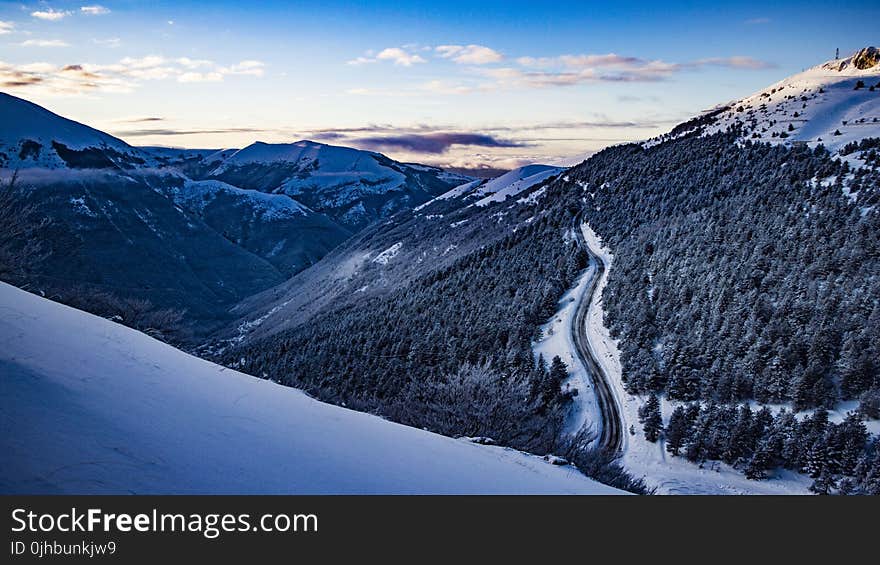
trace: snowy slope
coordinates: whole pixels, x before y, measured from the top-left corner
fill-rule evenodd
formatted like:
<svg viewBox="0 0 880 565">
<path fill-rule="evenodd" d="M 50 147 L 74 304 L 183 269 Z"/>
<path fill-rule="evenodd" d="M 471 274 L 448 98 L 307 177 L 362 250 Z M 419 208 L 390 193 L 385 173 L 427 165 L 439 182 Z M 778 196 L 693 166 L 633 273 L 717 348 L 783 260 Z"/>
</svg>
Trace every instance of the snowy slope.
<svg viewBox="0 0 880 565">
<path fill-rule="evenodd" d="M 312 211 L 292 198 L 282 194 L 270 194 L 257 191 L 238 188 L 219 181 L 208 180 L 204 181 L 193 181 L 187 180 L 179 191 L 174 194 L 175 200 L 187 205 L 191 209 L 202 211 L 221 194 L 247 201 L 251 206 L 262 218 L 267 220 L 310 215 Z"/>
<path fill-rule="evenodd" d="M 493 202 L 502 202 L 509 197 L 514 196 L 565 170 L 565 168 L 534 164 L 518 168 L 493 179 L 478 188 L 474 193 L 483 197 L 474 204 L 479 207 L 485 206 Z"/>
<path fill-rule="evenodd" d="M 134 165 L 150 165 L 152 161 L 149 155 L 112 136 L 71 120 L 64 118 L 28 101 L 0 92 L 0 166 L 11 169 L 40 167 L 47 168 L 107 168 L 103 167 L 85 167 L 75 161 L 77 154 L 66 154 L 54 144 L 59 144 L 74 152 L 89 151 L 92 162 L 104 165 L 116 163 L 125 168 Z M 99 159 L 103 154 L 108 160 Z"/>
<path fill-rule="evenodd" d="M 38 297 L 0 283 L 0 340 L 4 345 L 0 352 L 0 453 L 0 492 L 51 493 L 565 493 L 610 494 L 618 492 L 588 479 L 568 466 L 553 466 L 539 458 L 503 448 L 478 445 L 433 434 L 313 400 L 300 391 L 238 373 L 188 355 L 133 330 Z"/>
<path fill-rule="evenodd" d="M 705 130 L 708 134 L 738 124 L 744 126 L 744 137 L 775 143 L 808 142 L 812 147 L 820 142 L 833 152 L 851 141 L 880 136 L 880 59 L 864 59 L 871 48 L 867 48 L 845 59 L 830 61 L 787 78 L 746 98 L 730 103 L 728 109 L 719 115 L 717 121 Z M 865 86 L 856 89 L 860 80 Z"/>
<path fill-rule="evenodd" d="M 451 174 L 434 167 L 396 162 L 379 153 L 303 140 L 287 144 L 254 143 L 225 157 L 202 174 L 191 178 L 212 178 L 243 188 L 292 196 L 313 210 L 324 213 L 339 223 L 349 228 L 360 229 L 375 220 L 387 217 L 399 211 L 422 203 L 469 179 L 460 175 Z"/>
<path fill-rule="evenodd" d="M 533 164 L 514 169 L 495 178 L 470 180 L 436 197 L 430 201 L 414 208 L 415 211 L 419 211 L 432 204 L 443 201 L 461 198 L 470 200 L 477 199 L 472 205 L 483 207 L 493 202 L 502 202 L 508 198 L 523 192 L 565 170 L 564 168 L 537 164 Z"/>
<path fill-rule="evenodd" d="M 251 165 L 275 164 L 288 167 L 291 174 L 274 189 L 294 196 L 308 190 L 323 191 L 358 183 L 362 190 L 369 189 L 375 192 L 383 192 L 401 185 L 405 179 L 404 174 L 380 163 L 374 154 L 351 148 L 334 146 L 308 141 L 300 141 L 292 144 L 271 144 L 257 142 L 234 153 L 219 166 L 211 172 L 212 176 L 221 177 L 226 173 Z"/>
</svg>

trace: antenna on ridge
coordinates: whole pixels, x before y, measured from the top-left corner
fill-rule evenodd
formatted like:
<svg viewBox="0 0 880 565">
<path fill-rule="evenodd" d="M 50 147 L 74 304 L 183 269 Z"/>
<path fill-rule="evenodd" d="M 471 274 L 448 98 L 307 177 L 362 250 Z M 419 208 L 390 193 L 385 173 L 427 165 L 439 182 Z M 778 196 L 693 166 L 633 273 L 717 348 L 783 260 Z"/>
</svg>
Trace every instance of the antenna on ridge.
<svg viewBox="0 0 880 565">
<path fill-rule="evenodd" d="M 839 48 L 840 47 L 836 48 L 835 56 L 835 60 L 839 59 Z"/>
</svg>

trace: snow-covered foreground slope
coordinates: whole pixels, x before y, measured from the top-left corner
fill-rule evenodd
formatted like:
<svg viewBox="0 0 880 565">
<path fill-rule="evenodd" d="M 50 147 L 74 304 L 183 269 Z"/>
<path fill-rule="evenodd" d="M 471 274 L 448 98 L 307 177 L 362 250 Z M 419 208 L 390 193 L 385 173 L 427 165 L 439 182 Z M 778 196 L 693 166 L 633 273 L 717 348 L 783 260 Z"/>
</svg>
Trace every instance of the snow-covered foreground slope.
<svg viewBox="0 0 880 565">
<path fill-rule="evenodd" d="M 618 492 L 585 477 L 570 467 L 551 465 L 539 458 L 504 448 L 478 445 L 399 425 L 372 416 L 317 402 L 299 391 L 227 369 L 189 355 L 128 328 L 49 301 L 0 282 L 0 430 L 0 453 L 0 492 L 49 493 L 559 493 L 610 494 Z"/>
</svg>

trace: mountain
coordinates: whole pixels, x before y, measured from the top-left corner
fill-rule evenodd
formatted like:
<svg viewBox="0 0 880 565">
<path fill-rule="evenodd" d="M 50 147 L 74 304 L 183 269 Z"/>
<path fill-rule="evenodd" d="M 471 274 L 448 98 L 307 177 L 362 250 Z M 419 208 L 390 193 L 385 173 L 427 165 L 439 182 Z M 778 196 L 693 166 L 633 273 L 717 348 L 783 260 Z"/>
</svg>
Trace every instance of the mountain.
<svg viewBox="0 0 880 565">
<path fill-rule="evenodd" d="M 0 164 L 0 168 L 11 169 L 44 168 L 51 169 L 131 169 L 154 164 L 148 155 L 120 140 L 97 130 L 59 116 L 31 102 L 0 92 Z"/>
<path fill-rule="evenodd" d="M 249 298 L 233 309 L 240 317 L 234 333 L 236 340 L 253 340 L 304 323 L 311 314 L 326 306 L 340 307 L 350 301 L 395 289 L 400 283 L 420 274 L 452 264 L 459 258 L 509 233 L 511 227 L 519 224 L 526 225 L 543 193 L 540 187 L 565 169 L 544 165 L 528 165 L 510 171 L 492 179 L 472 180 L 456 187 L 415 208 L 369 227 L 328 255 L 324 260 L 280 286 Z M 494 203 L 489 220 L 482 210 Z"/>
<path fill-rule="evenodd" d="M 471 180 L 457 186 L 451 190 L 438 196 L 430 201 L 415 207 L 417 211 L 425 208 L 431 204 L 444 200 L 463 198 L 476 200 L 473 205 L 481 207 L 493 202 L 501 202 L 540 183 L 545 180 L 562 172 L 565 168 L 536 164 L 531 164 L 511 170 L 492 178 Z"/>
<path fill-rule="evenodd" d="M 288 144 L 272 144 L 257 142 L 239 150 L 186 152 L 179 154 L 154 148 L 144 149 L 186 172 L 193 178 L 219 180 L 241 188 L 290 196 L 350 230 L 356 231 L 373 221 L 389 216 L 400 210 L 418 205 L 470 178 L 423 165 L 398 163 L 378 153 L 319 143 L 306 140 Z"/>
<path fill-rule="evenodd" d="M 4 384 L 0 388 L 3 464 L 0 474 L 0 492 L 7 494 L 247 494 L 404 494 L 614 494 L 619 492 L 589 479 L 566 466 L 553 465 L 534 455 L 444 437 L 317 401 L 296 390 L 238 373 L 193 357 L 121 325 L 51 302 L 0 282 L 0 337 L 4 344 L 0 356 Z"/>
<path fill-rule="evenodd" d="M 187 311 L 186 322 L 198 330 L 224 320 L 226 308 L 246 297 L 276 285 L 315 262 L 367 223 L 410 205 L 421 203 L 469 178 L 424 166 L 399 164 L 379 154 L 306 142 L 286 145 L 255 144 L 242 150 L 209 150 L 150 147 L 135 148 L 121 140 L 58 115 L 22 99 L 0 94 L 0 163 L 7 179 L 17 170 L 17 182 L 35 218 L 47 217 L 52 223 L 39 234 L 46 257 L 14 280 L 78 305 L 106 304 L 97 311 L 107 315 L 123 315 L 109 304 L 133 298 L 148 300 L 153 309 Z"/>
<path fill-rule="evenodd" d="M 838 151 L 854 141 L 880 136 L 880 61 L 877 48 L 867 47 L 846 58 L 826 62 L 782 80 L 748 97 L 724 104 L 707 112 L 705 121 L 691 125 L 701 126 L 706 135 L 736 127 L 744 139 L 760 140 L 772 143 L 807 143 L 811 148 L 821 144 L 831 151 Z M 675 130 L 673 135 L 687 132 L 689 128 Z"/>
<path fill-rule="evenodd" d="M 761 137 L 724 104 L 651 141 L 612 146 L 519 192 L 514 180 L 542 174 L 517 171 L 502 188 L 480 180 L 465 183 L 415 209 L 374 224 L 292 279 L 235 307 L 240 320 L 223 334 L 216 356 L 229 366 L 307 390 L 320 398 L 449 435 L 478 435 L 537 453 L 555 452 L 568 440 L 565 423 L 573 410 L 589 415 L 586 445 L 602 426 L 590 381 L 571 389 L 573 319 L 566 309 L 582 300 L 600 261 L 607 271 L 588 319 L 604 359 L 598 377 L 609 382 L 624 435 L 618 455 L 622 469 L 662 492 L 879 492 L 880 450 L 880 307 L 877 303 L 880 262 L 880 142 L 872 125 L 877 69 L 867 52 L 808 71 L 813 87 L 794 76 L 766 90 L 776 116 L 765 124 L 781 135 Z M 804 110 L 808 121 L 790 129 L 771 122 L 793 112 L 792 99 L 797 93 L 798 120 Z M 559 333 L 558 361 L 538 358 L 539 344 Z M 836 120 L 845 144 L 817 142 Z M 816 131 L 816 142 L 781 134 L 798 129 Z M 588 253 L 587 232 L 603 249 Z"/>
</svg>

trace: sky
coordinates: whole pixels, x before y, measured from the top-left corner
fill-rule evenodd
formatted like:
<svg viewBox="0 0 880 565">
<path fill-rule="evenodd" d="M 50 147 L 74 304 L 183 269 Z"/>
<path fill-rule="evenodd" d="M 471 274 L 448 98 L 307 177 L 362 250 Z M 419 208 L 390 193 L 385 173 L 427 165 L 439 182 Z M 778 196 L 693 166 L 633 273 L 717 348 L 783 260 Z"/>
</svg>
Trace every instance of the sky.
<svg viewBox="0 0 880 565">
<path fill-rule="evenodd" d="M 475 2 L 443 1 L 304 2 L 80 1 L 0 2 L 0 90 L 39 104 L 59 114 L 120 137 L 131 144 L 208 148 L 243 147 L 255 141 L 288 142 L 305 139 L 380 151 L 395 159 L 462 168 L 509 168 L 526 163 L 573 164 L 606 145 L 652 137 L 714 105 L 747 95 L 792 74 L 832 58 L 837 47 L 843 55 L 879 41 L 880 3 L 874 2 L 627 2 Z"/>
</svg>

